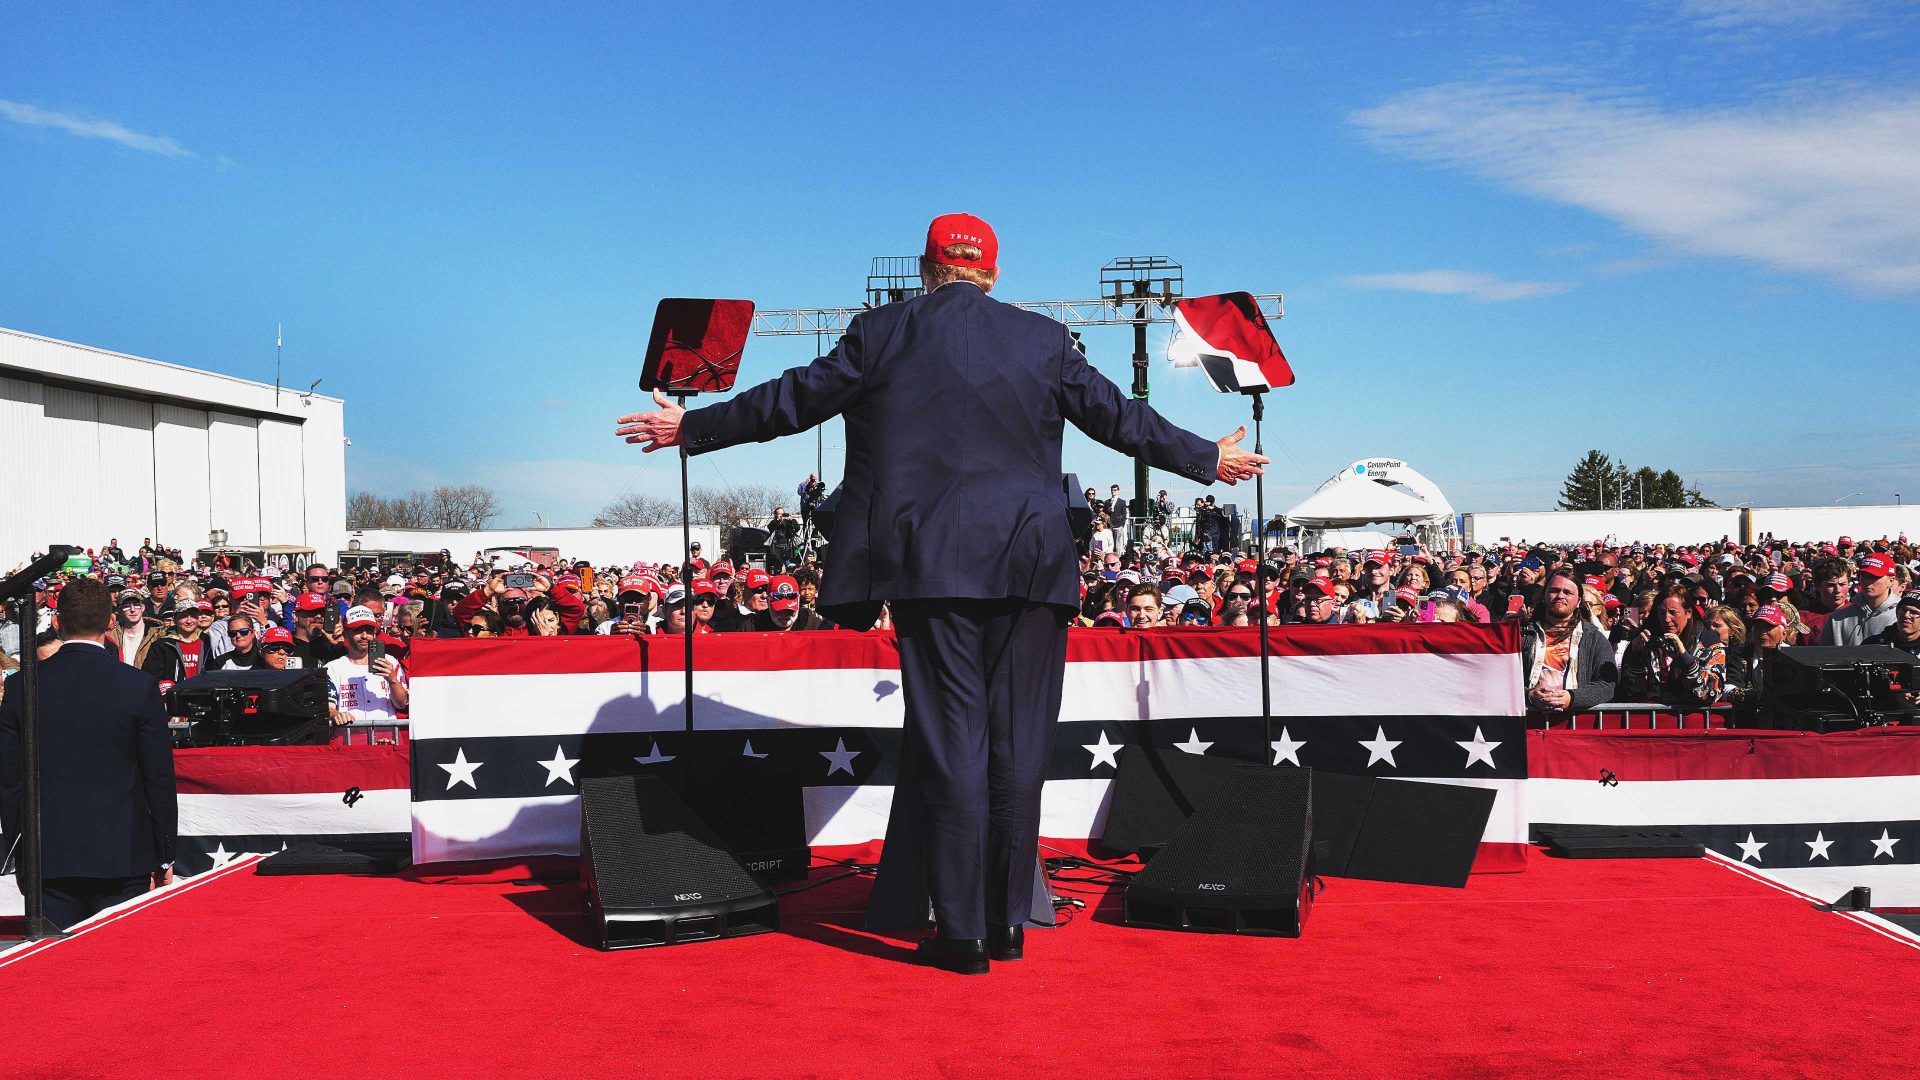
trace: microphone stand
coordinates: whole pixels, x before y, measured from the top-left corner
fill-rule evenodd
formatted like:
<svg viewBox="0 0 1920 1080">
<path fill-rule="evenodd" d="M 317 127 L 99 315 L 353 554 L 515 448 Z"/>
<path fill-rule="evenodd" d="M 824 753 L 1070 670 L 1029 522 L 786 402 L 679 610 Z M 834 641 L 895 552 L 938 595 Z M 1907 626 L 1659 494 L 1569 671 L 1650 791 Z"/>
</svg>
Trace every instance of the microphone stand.
<svg viewBox="0 0 1920 1080">
<path fill-rule="evenodd" d="M 21 810 L 19 845 L 19 884 L 24 900 L 26 941 L 35 941 L 69 936 L 44 917 L 44 867 L 41 828 L 40 785 L 41 778 L 37 705 L 38 659 L 36 641 L 40 608 L 33 582 L 59 569 L 78 548 L 53 544 L 45 555 L 0 583 L 0 600 L 18 597 L 23 600 L 20 623 L 22 644 L 17 692 L 20 698 Z"/>
</svg>

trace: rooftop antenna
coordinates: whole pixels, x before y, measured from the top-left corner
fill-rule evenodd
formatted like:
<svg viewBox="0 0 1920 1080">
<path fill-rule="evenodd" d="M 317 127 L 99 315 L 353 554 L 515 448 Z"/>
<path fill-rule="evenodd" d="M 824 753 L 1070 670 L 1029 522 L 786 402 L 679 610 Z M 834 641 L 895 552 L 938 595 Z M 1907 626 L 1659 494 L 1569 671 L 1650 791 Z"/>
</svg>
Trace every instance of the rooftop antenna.
<svg viewBox="0 0 1920 1080">
<path fill-rule="evenodd" d="M 278 408 L 281 388 L 281 383 L 283 340 L 283 324 L 276 322 L 276 370 L 275 393 L 275 407 Z"/>
</svg>

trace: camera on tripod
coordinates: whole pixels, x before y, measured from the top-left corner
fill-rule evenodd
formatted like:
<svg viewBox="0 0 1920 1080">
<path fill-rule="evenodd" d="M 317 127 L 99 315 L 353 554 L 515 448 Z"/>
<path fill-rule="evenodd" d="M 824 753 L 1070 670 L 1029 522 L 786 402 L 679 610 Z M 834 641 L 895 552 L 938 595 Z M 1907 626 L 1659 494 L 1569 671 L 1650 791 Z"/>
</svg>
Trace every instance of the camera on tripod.
<svg viewBox="0 0 1920 1080">
<path fill-rule="evenodd" d="M 1915 689 L 1920 658 L 1889 646 L 1783 646 L 1767 658 L 1762 674 L 1762 693 L 1757 718 L 1759 727 L 1826 732 L 1895 724 L 1920 724 L 1920 708 L 1906 696 Z"/>
</svg>

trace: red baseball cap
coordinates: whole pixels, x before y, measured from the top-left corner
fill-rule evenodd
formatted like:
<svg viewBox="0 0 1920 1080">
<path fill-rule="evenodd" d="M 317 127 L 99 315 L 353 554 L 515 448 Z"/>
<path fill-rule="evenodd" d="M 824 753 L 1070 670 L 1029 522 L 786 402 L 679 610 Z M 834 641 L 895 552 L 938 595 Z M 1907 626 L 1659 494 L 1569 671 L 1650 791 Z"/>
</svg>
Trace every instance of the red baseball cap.
<svg viewBox="0 0 1920 1080">
<path fill-rule="evenodd" d="M 791 575 L 774 575 L 770 582 L 772 596 L 776 599 L 785 596 L 799 597 L 798 579 Z"/>
<path fill-rule="evenodd" d="M 745 587 L 750 590 L 758 588 L 771 588 L 772 578 L 766 571 L 759 569 L 749 569 L 744 576 Z"/>
<path fill-rule="evenodd" d="M 1783 596 L 1792 591 L 1792 580 L 1782 573 L 1774 573 L 1765 578 L 1764 587 Z"/>
<path fill-rule="evenodd" d="M 295 602 L 296 611 L 315 611 L 324 609 L 330 601 L 328 597 L 322 594 L 307 592 L 300 595 Z"/>
<path fill-rule="evenodd" d="M 925 257 L 936 264 L 961 266 L 990 271 L 997 269 L 998 240 L 992 228 L 981 219 L 971 214 L 958 213 L 938 216 L 931 223 L 928 230 Z M 944 248 L 954 244 L 969 244 L 979 248 L 982 255 L 977 259 L 950 257 L 944 253 Z"/>
<path fill-rule="evenodd" d="M 261 638 L 262 647 L 278 644 L 289 644 L 293 641 L 292 634 L 284 628 L 275 626 L 266 629 Z"/>
<path fill-rule="evenodd" d="M 705 577 L 697 576 L 692 580 L 692 590 L 695 595 L 705 594 L 712 596 L 719 596 L 719 589 L 712 581 Z"/>
<path fill-rule="evenodd" d="M 1412 605 L 1418 603 L 1420 596 L 1417 590 L 1410 586 L 1402 586 L 1395 591 L 1394 598 Z"/>
<path fill-rule="evenodd" d="M 1310 578 L 1304 584 L 1306 589 L 1310 592 L 1317 592 L 1328 598 L 1336 598 L 1336 590 L 1334 585 L 1328 578 Z"/>
<path fill-rule="evenodd" d="M 1767 604 L 1757 609 L 1753 616 L 1754 621 L 1776 627 L 1783 627 L 1788 625 L 1788 620 L 1782 609 L 1775 605 Z"/>
<path fill-rule="evenodd" d="M 1894 571 L 1895 561 L 1889 554 L 1879 552 L 1875 552 L 1864 556 L 1859 561 L 1858 568 L 1860 573 L 1877 578 L 1887 576 Z"/>
<path fill-rule="evenodd" d="M 1245 573 L 1252 574 L 1257 572 L 1258 565 L 1256 560 L 1250 558 L 1238 561 L 1235 565 L 1236 573 Z"/>
<path fill-rule="evenodd" d="M 655 590 L 648 585 L 648 579 L 638 575 L 632 575 L 620 579 L 617 588 L 617 595 L 623 596 L 630 594 L 645 594 Z"/>
<path fill-rule="evenodd" d="M 734 577 L 734 568 L 730 561 L 720 560 L 712 565 L 707 576 L 710 578 L 724 575 L 729 578 Z"/>
</svg>

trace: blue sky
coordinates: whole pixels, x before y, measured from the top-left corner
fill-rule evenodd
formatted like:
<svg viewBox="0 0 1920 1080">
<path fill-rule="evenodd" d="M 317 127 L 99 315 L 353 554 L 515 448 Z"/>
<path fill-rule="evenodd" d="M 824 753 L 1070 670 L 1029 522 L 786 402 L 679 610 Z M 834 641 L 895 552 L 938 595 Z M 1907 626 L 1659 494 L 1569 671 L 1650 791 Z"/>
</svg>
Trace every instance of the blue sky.
<svg viewBox="0 0 1920 1080">
<path fill-rule="evenodd" d="M 1188 291 L 1284 292 L 1288 316 L 1275 327 L 1300 380 L 1269 403 L 1270 507 L 1284 507 L 1356 457 L 1397 455 L 1435 479 L 1464 511 L 1545 508 L 1587 448 L 1683 473 L 1723 504 L 1769 505 L 1920 498 L 1920 447 L 1911 410 L 1920 335 L 1920 19 L 1912 5 L 1824 0 L 1625 0 L 1617 4 L 1179 5 L 331 5 L 14 5 L 0 43 L 0 325 L 270 381 L 276 323 L 286 324 L 286 383 L 347 398 L 349 487 L 391 492 L 441 482 L 491 484 L 506 504 L 500 524 L 580 524 L 622 491 L 676 492 L 674 461 L 615 442 L 610 419 L 642 402 L 633 382 L 655 301 L 665 295 L 744 295 L 769 308 L 857 304 L 871 256 L 915 253 L 932 214 L 966 209 L 1000 232 L 1005 300 L 1089 297 L 1108 258 L 1161 253 L 1185 263 Z M 812 465 L 812 435 L 695 459 L 694 483 L 795 483 Z M 1245 406 L 1156 361 L 1153 401 L 1175 421 L 1214 438 L 1241 422 Z M 1074 434 L 1066 463 L 1088 483 L 1131 482 L 1126 460 Z M 746 379 L 810 359 L 812 339 L 761 338 L 748 348 Z M 1102 327 L 1086 336 L 1094 363 L 1124 385 L 1130 332 Z M 828 479 L 838 472 L 838 424 L 826 432 Z"/>
</svg>

